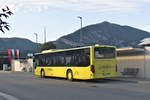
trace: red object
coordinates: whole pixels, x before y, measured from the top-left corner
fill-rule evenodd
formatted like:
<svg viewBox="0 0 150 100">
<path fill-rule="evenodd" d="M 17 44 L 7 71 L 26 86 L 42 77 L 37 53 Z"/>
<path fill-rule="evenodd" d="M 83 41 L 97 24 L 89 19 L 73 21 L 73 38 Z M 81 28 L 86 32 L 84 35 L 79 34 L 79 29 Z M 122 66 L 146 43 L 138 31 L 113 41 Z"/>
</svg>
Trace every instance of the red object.
<svg viewBox="0 0 150 100">
<path fill-rule="evenodd" d="M 18 59 L 19 57 L 19 51 L 20 50 L 16 49 L 15 55 Z"/>
<path fill-rule="evenodd" d="M 92 73 L 95 73 L 95 66 L 93 65 L 90 66 L 91 69 L 90 69 Z"/>
<path fill-rule="evenodd" d="M 7 50 L 8 54 L 8 57 L 11 58 L 11 49 L 9 49 Z"/>
<path fill-rule="evenodd" d="M 8 56 L 9 61 L 11 61 L 11 49 L 9 49 L 7 50 Z"/>
</svg>

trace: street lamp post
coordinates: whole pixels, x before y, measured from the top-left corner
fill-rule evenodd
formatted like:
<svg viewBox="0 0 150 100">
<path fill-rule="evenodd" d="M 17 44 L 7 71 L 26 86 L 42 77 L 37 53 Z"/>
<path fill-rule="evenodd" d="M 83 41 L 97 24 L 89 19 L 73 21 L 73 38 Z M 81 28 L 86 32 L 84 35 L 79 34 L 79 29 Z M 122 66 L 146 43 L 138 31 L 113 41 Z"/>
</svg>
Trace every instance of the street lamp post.
<svg viewBox="0 0 150 100">
<path fill-rule="evenodd" d="M 81 24 L 80 31 L 80 44 L 82 41 L 82 17 L 80 16 L 76 17 L 80 19 L 80 26 Z"/>
</svg>

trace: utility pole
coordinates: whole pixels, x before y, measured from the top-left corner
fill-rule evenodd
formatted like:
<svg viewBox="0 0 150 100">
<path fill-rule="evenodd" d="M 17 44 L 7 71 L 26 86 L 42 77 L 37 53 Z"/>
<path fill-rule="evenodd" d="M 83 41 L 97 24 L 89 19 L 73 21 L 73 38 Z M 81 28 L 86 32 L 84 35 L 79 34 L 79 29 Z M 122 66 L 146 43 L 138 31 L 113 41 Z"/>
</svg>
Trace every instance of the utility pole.
<svg viewBox="0 0 150 100">
<path fill-rule="evenodd" d="M 36 33 L 33 34 L 36 36 L 36 40 L 37 48 L 38 50 L 38 34 Z"/>
<path fill-rule="evenodd" d="M 44 43 L 46 43 L 46 27 L 44 27 Z"/>
<path fill-rule="evenodd" d="M 36 33 L 33 34 L 36 36 L 36 43 L 38 43 L 38 34 Z"/>
<path fill-rule="evenodd" d="M 82 17 L 80 16 L 76 17 L 80 19 L 80 26 L 81 24 L 80 31 L 80 44 L 82 41 Z"/>
</svg>

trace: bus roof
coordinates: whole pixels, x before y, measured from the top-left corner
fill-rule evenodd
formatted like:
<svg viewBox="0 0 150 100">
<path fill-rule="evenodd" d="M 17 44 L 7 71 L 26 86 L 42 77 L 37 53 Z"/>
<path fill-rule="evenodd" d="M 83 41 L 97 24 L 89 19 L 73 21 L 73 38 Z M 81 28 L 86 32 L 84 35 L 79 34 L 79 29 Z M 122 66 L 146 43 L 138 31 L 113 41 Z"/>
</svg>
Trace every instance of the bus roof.
<svg viewBox="0 0 150 100">
<path fill-rule="evenodd" d="M 64 49 L 53 49 L 45 50 L 40 53 L 36 53 L 35 55 L 42 54 L 51 53 L 65 51 L 74 50 L 87 48 L 94 47 L 108 47 L 115 48 L 115 46 L 105 45 L 99 45 L 97 44 L 93 46 L 87 46 L 74 48 Z"/>
</svg>

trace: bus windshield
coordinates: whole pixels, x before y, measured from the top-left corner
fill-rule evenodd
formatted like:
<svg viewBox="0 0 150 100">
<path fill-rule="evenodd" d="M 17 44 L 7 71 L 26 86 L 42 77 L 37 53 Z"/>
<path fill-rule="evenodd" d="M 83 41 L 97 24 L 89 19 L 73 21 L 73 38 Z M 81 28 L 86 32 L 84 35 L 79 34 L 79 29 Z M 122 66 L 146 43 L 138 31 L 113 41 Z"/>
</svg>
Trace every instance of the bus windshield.
<svg viewBox="0 0 150 100">
<path fill-rule="evenodd" d="M 107 47 L 96 47 L 95 46 L 94 51 L 95 58 L 99 59 L 108 58 L 115 58 L 115 48 Z"/>
</svg>

